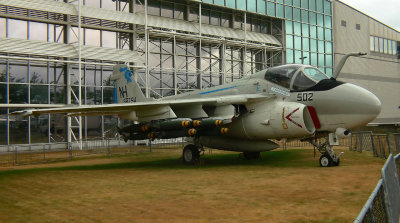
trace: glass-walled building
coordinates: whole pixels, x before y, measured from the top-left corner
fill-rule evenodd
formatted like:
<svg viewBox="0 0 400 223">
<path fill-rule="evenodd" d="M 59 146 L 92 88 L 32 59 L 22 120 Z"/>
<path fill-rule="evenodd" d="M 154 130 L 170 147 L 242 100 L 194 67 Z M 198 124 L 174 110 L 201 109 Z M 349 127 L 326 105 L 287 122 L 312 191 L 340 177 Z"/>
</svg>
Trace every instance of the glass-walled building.
<svg viewBox="0 0 400 223">
<path fill-rule="evenodd" d="M 208 0 L 201 1 L 164 0 L 35 0 L 7 0 L 0 3 L 0 145 L 75 141 L 80 139 L 114 137 L 116 133 L 115 126 L 124 124 L 114 116 L 72 118 L 52 115 L 24 118 L 6 115 L 15 110 L 85 104 L 112 104 L 112 83 L 109 79 L 114 64 L 127 62 L 138 76 L 138 81 L 147 97 L 162 97 L 230 82 L 268 67 L 288 63 L 301 63 L 317 66 L 330 75 L 333 69 L 333 34 L 332 3 L 328 0 Z"/>
</svg>

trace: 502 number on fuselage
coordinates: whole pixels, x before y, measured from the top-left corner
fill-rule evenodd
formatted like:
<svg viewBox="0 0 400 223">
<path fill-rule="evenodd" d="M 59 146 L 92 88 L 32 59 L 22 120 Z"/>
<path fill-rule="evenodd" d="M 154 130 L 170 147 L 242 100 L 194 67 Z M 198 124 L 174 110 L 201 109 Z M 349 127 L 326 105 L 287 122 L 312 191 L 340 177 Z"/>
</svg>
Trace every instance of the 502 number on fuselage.
<svg viewBox="0 0 400 223">
<path fill-rule="evenodd" d="M 313 101 L 313 99 L 314 93 L 310 92 L 307 92 L 303 93 L 298 93 L 297 96 L 297 101 Z"/>
</svg>

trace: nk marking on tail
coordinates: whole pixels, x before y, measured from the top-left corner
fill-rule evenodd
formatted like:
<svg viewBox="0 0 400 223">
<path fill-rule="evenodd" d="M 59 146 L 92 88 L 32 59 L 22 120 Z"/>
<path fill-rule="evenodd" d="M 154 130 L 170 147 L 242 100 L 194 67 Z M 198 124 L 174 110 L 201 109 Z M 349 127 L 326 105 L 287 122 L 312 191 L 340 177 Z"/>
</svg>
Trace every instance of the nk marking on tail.
<svg viewBox="0 0 400 223">
<path fill-rule="evenodd" d="M 134 73 L 125 65 L 116 65 L 113 70 L 113 74 L 110 78 L 111 81 L 114 81 L 113 98 L 113 103 L 124 103 L 141 102 L 146 100 L 134 76 Z"/>
</svg>

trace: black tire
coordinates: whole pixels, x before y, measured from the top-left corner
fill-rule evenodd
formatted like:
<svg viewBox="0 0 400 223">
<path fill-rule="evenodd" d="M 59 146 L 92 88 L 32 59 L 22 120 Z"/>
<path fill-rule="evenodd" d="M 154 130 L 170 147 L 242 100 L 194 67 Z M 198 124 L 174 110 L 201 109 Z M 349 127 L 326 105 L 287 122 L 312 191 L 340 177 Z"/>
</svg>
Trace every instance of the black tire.
<svg viewBox="0 0 400 223">
<path fill-rule="evenodd" d="M 183 163 L 187 165 L 192 165 L 196 163 L 199 159 L 200 157 L 200 153 L 196 145 L 190 144 L 186 146 L 185 146 L 184 150 L 183 148 L 182 159 Z"/>
<path fill-rule="evenodd" d="M 335 166 L 339 166 L 340 164 L 340 158 L 337 159 L 339 160 L 335 161 L 337 162 L 333 161 L 333 165 Z"/>
<path fill-rule="evenodd" d="M 319 160 L 319 163 L 321 167 L 329 167 L 333 165 L 333 161 L 329 154 L 325 154 L 321 155 L 321 156 Z"/>
<path fill-rule="evenodd" d="M 260 159 L 260 152 L 243 152 L 243 155 L 245 159 L 250 160 L 256 160 Z"/>
</svg>

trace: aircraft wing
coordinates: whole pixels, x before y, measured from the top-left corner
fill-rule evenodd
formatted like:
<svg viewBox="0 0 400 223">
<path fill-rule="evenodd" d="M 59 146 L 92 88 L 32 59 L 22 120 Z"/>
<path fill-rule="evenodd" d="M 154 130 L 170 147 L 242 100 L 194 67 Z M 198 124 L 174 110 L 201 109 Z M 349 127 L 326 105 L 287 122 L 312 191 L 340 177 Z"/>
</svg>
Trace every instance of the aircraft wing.
<svg viewBox="0 0 400 223">
<path fill-rule="evenodd" d="M 12 115 L 32 116 L 31 115 L 37 116 L 44 114 L 54 114 L 65 113 L 69 116 L 88 116 L 111 115 L 117 115 L 122 118 L 137 121 L 146 121 L 171 118 L 178 118 L 182 117 L 187 118 L 200 118 L 209 117 L 232 118 L 235 113 L 235 109 L 234 104 L 245 104 L 253 101 L 262 100 L 266 100 L 274 96 L 258 94 L 245 94 L 241 95 L 222 96 L 210 98 L 177 99 L 169 100 L 159 100 L 130 103 L 124 103 L 100 105 L 68 106 L 59 108 L 41 109 L 33 109 L 13 112 Z"/>
</svg>

